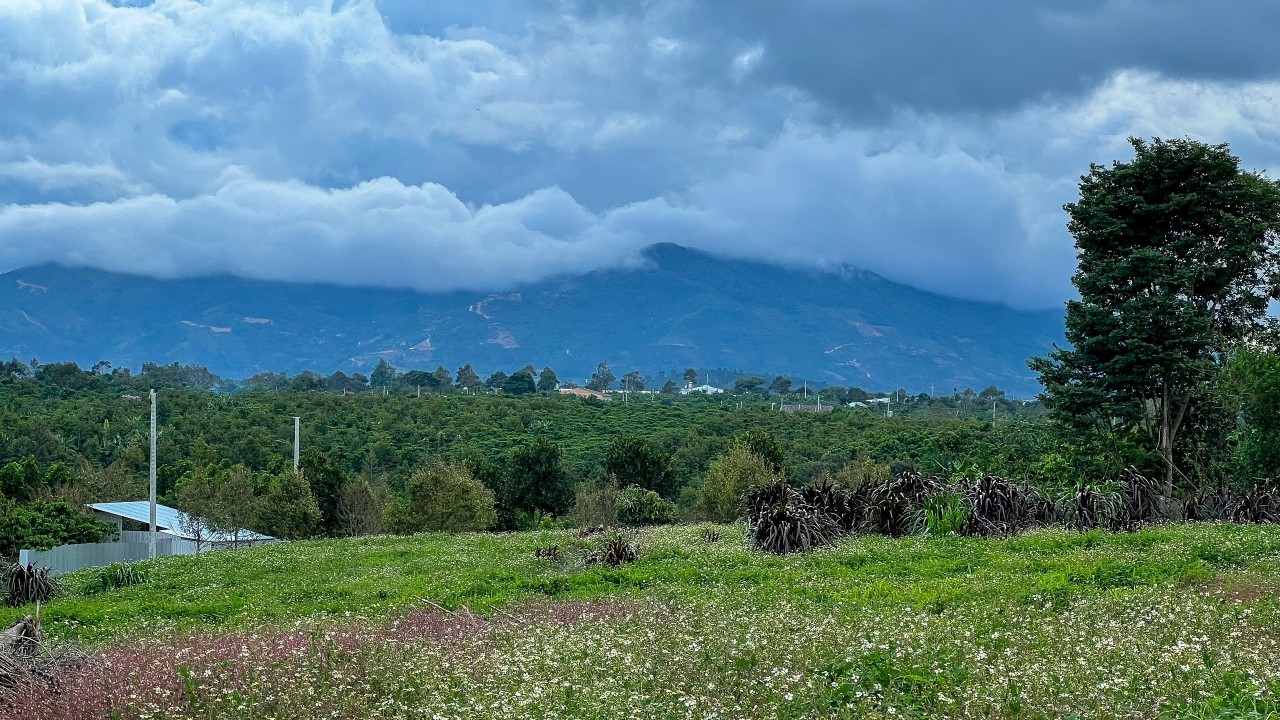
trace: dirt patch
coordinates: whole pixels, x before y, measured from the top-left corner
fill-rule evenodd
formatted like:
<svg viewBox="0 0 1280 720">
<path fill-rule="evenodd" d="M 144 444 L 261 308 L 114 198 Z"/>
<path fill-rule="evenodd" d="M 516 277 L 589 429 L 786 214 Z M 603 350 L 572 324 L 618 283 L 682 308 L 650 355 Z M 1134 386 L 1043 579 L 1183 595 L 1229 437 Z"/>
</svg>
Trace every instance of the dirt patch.
<svg viewBox="0 0 1280 720">
<path fill-rule="evenodd" d="M 1255 581 L 1240 579 L 1216 579 L 1201 585 L 1202 591 L 1210 595 L 1216 596 L 1222 601 L 1236 604 L 1255 603 L 1262 600 L 1275 597 L 1277 593 L 1274 587 L 1260 584 Z"/>
</svg>

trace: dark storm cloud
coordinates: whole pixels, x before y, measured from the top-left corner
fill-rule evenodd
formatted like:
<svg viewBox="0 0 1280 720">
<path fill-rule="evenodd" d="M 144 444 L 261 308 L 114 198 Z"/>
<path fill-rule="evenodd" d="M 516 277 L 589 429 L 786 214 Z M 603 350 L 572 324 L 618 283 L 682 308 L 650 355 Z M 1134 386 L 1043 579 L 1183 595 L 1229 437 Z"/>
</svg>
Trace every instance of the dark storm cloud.
<svg viewBox="0 0 1280 720">
<path fill-rule="evenodd" d="M 560 273 L 630 262 L 645 245 L 670 240 L 730 255 L 801 266 L 856 265 L 935 292 L 1036 307 L 1059 305 L 1070 293 L 1073 253 L 1061 210 L 1088 164 L 1127 156 L 1127 135 L 1189 136 L 1231 143 L 1249 168 L 1280 168 L 1280 99 L 1275 46 L 1265 34 L 1280 21 L 1274 2 L 897 2 L 649 0 L 641 3 L 364 0 L 156 0 L 9 0 L 0 14 L 0 271 L 48 260 L 170 277 L 210 274 L 439 289 L 496 289 Z"/>
<path fill-rule="evenodd" d="M 1232 0 L 1209 3 L 1198 0 L 1080 0 L 1073 2 L 1034 0 L 992 0 L 984 2 L 955 2 L 951 0 L 795 0 L 781 4 L 772 0 L 743 0 L 732 3 L 672 3 L 660 15 L 683 35 L 719 49 L 722 56 L 759 42 L 764 51 L 753 79 L 758 83 L 781 83 L 803 89 L 841 115 L 854 118 L 901 109 L 944 113 L 1006 110 L 1054 96 L 1078 96 L 1088 92 L 1119 70 L 1148 70 L 1172 77 L 1232 81 L 1275 77 L 1280 68 L 1280 45 L 1271 37 L 1280 24 L 1280 3 Z"/>
</svg>

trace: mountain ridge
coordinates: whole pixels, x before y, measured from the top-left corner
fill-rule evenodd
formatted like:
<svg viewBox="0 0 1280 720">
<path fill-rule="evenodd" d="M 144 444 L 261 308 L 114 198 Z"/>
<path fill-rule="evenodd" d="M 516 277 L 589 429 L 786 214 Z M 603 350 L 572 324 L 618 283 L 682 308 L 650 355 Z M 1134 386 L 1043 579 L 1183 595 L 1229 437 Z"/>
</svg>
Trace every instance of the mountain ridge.
<svg viewBox="0 0 1280 720">
<path fill-rule="evenodd" d="M 667 242 L 644 249 L 638 264 L 557 277 L 496 292 L 423 293 L 410 290 L 248 280 L 227 276 L 169 280 L 50 265 L 28 267 L 0 275 L 0 356 L 75 361 L 85 366 L 101 360 L 135 368 L 144 362 L 201 364 L 223 376 L 242 378 L 264 371 L 368 371 L 382 357 L 403 369 L 473 364 L 483 373 L 531 364 L 555 368 L 563 379 L 582 380 L 604 359 L 619 374 L 634 369 L 649 374 L 686 367 L 727 367 L 879 389 L 907 388 L 914 392 L 997 385 L 1013 392 L 1032 394 L 1039 388 L 1024 360 L 1063 341 L 1061 311 L 1021 311 L 997 304 L 955 299 L 915 289 L 861 269 L 803 270 L 723 258 Z"/>
</svg>

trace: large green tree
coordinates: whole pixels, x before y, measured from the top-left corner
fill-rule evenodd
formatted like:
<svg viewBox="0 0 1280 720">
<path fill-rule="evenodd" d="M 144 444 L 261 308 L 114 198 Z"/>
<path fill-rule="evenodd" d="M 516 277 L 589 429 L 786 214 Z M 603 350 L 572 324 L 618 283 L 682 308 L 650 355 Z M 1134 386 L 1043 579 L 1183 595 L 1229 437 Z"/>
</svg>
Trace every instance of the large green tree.
<svg viewBox="0 0 1280 720">
<path fill-rule="evenodd" d="M 668 499 L 674 497 L 678 490 L 677 481 L 672 465 L 671 455 L 656 450 L 645 440 L 632 437 L 623 437 L 616 440 L 611 444 L 604 461 L 604 469 L 607 475 L 616 479 L 619 486 L 624 487 L 634 485 L 647 490 L 651 490 Z"/>
<path fill-rule="evenodd" d="M 1136 157 L 1107 167 L 1094 164 L 1081 180 L 1079 201 L 1065 205 L 1080 264 L 1072 280 L 1081 297 L 1066 304 L 1066 337 L 1071 346 L 1030 361 L 1045 387 L 1043 398 L 1058 419 L 1076 427 L 1113 431 L 1125 429 L 1145 433 L 1164 466 L 1166 492 L 1172 493 L 1177 470 L 1176 440 L 1191 407 L 1204 393 L 1230 347 L 1259 331 L 1275 286 L 1277 224 L 1280 220 L 1280 188 L 1259 174 L 1244 171 L 1226 145 L 1209 145 L 1193 140 L 1131 140 Z"/>
<path fill-rule="evenodd" d="M 562 452 L 560 447 L 546 438 L 541 437 L 519 447 L 512 454 L 509 469 L 509 475 L 504 487 L 506 505 L 511 508 L 534 513 L 560 514 L 568 509 L 573 499 L 573 489 L 562 461 Z"/>
<path fill-rule="evenodd" d="M 589 389 L 602 392 L 610 388 L 616 379 L 607 362 L 603 360 L 598 366 L 595 372 L 592 376 L 586 387 Z"/>
</svg>

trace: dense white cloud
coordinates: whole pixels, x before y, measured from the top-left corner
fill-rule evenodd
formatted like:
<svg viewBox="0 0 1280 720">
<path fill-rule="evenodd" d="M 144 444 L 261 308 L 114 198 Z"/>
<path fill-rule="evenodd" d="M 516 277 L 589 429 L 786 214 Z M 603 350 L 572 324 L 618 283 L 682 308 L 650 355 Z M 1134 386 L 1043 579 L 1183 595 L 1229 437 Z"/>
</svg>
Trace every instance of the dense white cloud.
<svg viewBox="0 0 1280 720">
<path fill-rule="evenodd" d="M 1275 168 L 1280 154 L 1280 86 L 1274 52 L 1191 44 L 1188 51 L 1163 50 L 1157 39 L 1193 26 L 1214 37 L 1224 17 L 1260 23 L 1270 11 L 1266 3 L 1239 3 L 1219 14 L 1183 3 L 1092 2 L 1066 14 L 1018 3 L 952 33 L 889 9 L 878 25 L 829 3 L 749 3 L 711 24 L 701 4 L 663 0 L 623 8 L 587 2 L 325 2 L 11 0 L 0 10 L 0 235 L 0 270 L 52 261 L 164 276 L 230 273 L 252 277 L 444 289 L 497 289 L 555 274 L 630 262 L 639 248 L 663 240 L 792 265 L 854 264 L 929 290 L 1026 306 L 1053 306 L 1069 295 L 1073 253 L 1061 210 L 1088 164 L 1126 156 L 1126 135 L 1189 136 L 1230 143 L 1250 168 Z M 1113 26 L 1128 29 L 1132 43 L 1111 42 Z"/>
</svg>

